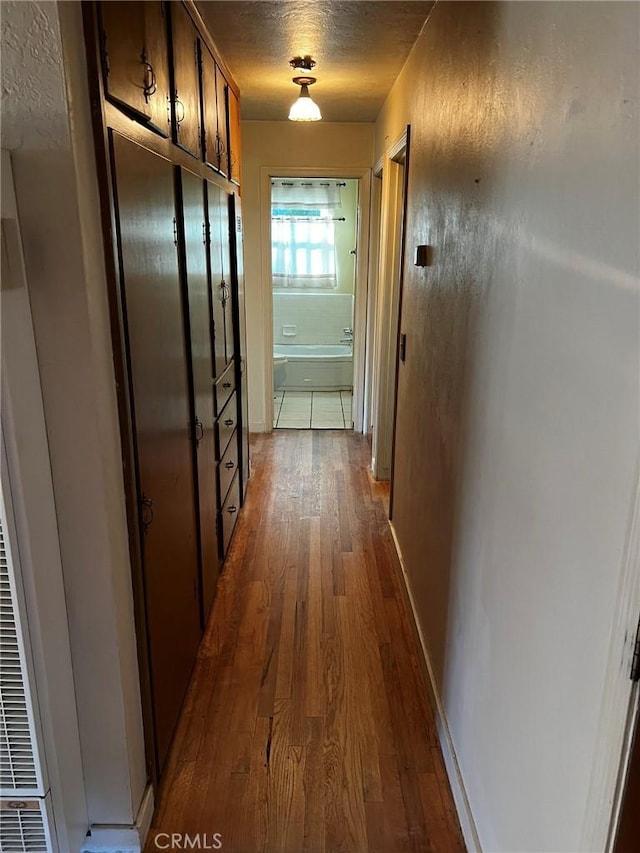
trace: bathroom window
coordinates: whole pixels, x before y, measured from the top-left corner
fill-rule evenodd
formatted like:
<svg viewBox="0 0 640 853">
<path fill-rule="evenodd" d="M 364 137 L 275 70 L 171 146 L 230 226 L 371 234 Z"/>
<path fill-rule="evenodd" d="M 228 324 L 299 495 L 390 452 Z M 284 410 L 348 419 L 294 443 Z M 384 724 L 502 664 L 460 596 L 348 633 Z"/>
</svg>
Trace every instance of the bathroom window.
<svg viewBox="0 0 640 853">
<path fill-rule="evenodd" d="M 335 238 L 335 225 L 330 211 L 314 208 L 290 208 L 274 206 L 272 208 L 272 271 L 274 288 L 317 289 L 337 288 Z"/>
</svg>

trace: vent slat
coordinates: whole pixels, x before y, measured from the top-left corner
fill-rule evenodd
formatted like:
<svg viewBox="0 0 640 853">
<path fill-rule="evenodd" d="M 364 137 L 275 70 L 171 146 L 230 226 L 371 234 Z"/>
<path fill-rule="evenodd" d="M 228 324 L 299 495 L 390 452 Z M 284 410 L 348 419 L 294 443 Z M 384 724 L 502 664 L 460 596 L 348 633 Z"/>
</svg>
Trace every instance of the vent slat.
<svg viewBox="0 0 640 853">
<path fill-rule="evenodd" d="M 0 814 L 0 850 L 10 853 L 49 853 L 49 847 L 42 804 L 39 808 L 26 810 L 3 808 Z"/>
<path fill-rule="evenodd" d="M 2 519 L 0 521 L 0 635 L 2 639 L 0 647 L 0 785 L 4 791 L 11 791 L 19 794 L 20 790 L 33 790 L 39 787 L 39 775 L 37 771 L 29 704 L 25 686 L 27 675 L 23 650 L 18 632 L 17 606 L 9 573 L 10 555 Z M 3 809 L 1 825 L 3 843 L 0 847 L 5 851 L 4 836 L 7 813 Z M 22 818 L 16 818 L 15 827 L 22 829 L 25 825 Z"/>
</svg>

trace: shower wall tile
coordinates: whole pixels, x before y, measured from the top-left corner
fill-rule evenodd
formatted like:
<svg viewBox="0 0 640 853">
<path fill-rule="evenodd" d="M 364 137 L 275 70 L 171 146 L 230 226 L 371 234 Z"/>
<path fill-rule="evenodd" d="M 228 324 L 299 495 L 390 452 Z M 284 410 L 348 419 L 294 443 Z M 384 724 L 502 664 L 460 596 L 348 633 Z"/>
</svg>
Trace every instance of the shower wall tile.
<svg viewBox="0 0 640 853">
<path fill-rule="evenodd" d="M 353 294 L 302 294 L 275 292 L 273 293 L 274 344 L 319 344 L 334 345 L 339 343 L 345 336 L 343 329 L 353 325 Z M 284 325 L 296 327 L 296 335 L 283 335 L 282 330 Z"/>
</svg>

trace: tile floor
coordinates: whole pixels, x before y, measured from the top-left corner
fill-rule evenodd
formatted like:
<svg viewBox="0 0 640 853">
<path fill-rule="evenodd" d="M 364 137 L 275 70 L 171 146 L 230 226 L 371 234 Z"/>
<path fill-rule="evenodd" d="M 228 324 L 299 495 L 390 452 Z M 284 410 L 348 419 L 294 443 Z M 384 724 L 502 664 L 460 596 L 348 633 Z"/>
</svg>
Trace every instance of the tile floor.
<svg viewBox="0 0 640 853">
<path fill-rule="evenodd" d="M 352 429 L 352 391 L 318 392 L 302 391 L 304 392 L 276 391 L 274 395 L 274 428 L 315 429 Z"/>
</svg>

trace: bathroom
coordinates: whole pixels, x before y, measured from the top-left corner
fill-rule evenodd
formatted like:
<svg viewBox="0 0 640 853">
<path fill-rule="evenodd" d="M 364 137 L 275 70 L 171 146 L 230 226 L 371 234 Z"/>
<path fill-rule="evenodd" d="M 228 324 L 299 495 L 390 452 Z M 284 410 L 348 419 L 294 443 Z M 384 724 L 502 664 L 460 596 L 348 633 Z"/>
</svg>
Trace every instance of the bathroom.
<svg viewBox="0 0 640 853">
<path fill-rule="evenodd" d="M 352 429 L 354 299 L 356 275 L 356 251 L 358 208 L 358 183 L 356 179 L 307 178 L 301 179 L 273 178 L 271 205 L 274 372 L 274 428 L 313 429 Z"/>
</svg>

